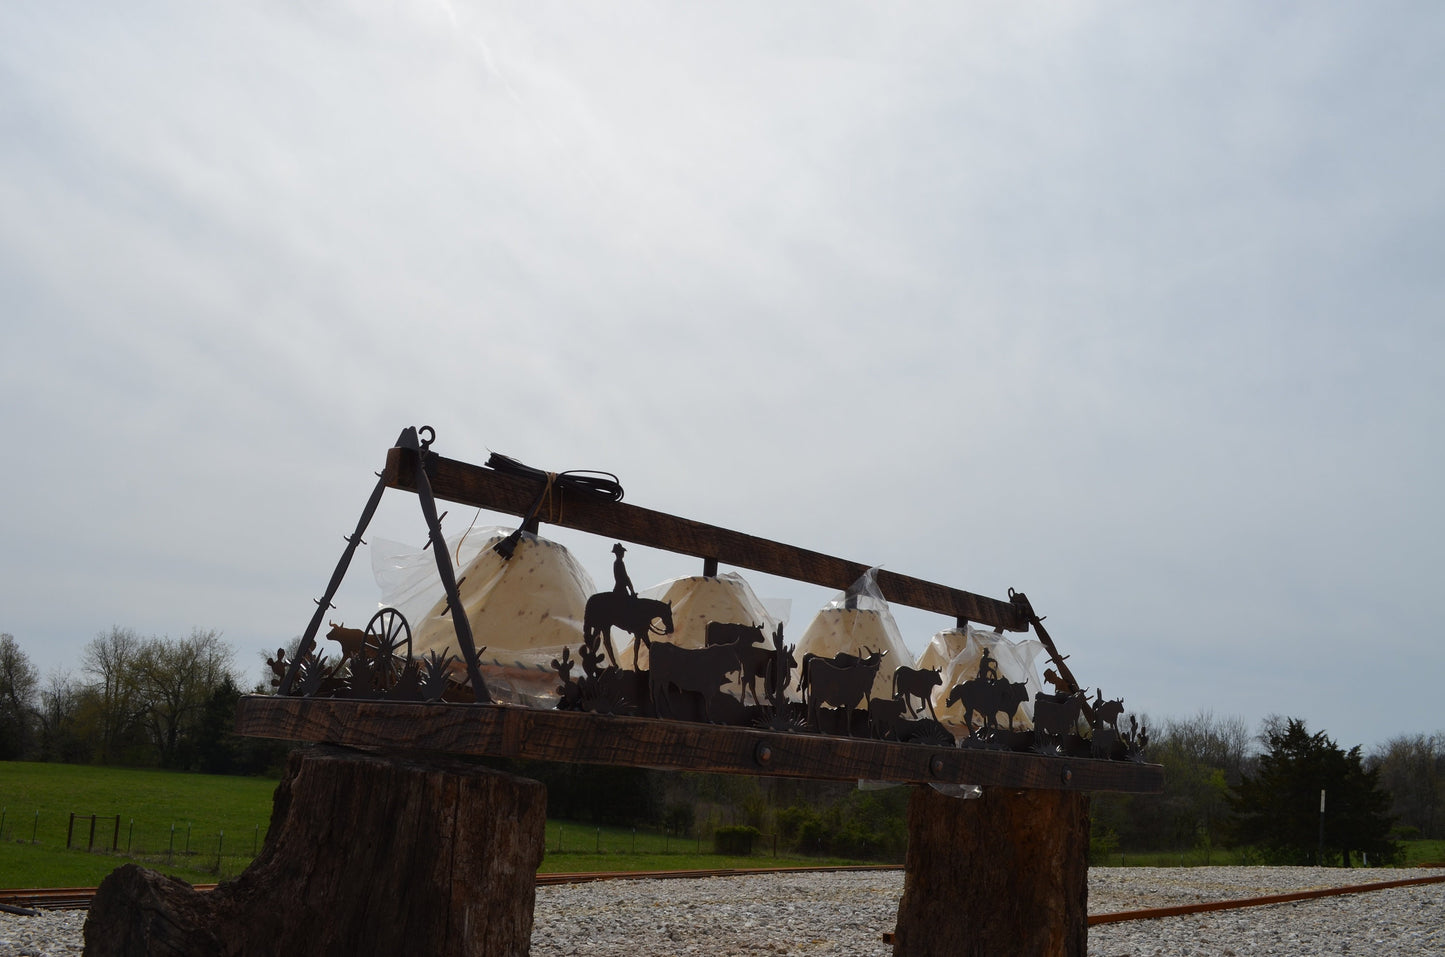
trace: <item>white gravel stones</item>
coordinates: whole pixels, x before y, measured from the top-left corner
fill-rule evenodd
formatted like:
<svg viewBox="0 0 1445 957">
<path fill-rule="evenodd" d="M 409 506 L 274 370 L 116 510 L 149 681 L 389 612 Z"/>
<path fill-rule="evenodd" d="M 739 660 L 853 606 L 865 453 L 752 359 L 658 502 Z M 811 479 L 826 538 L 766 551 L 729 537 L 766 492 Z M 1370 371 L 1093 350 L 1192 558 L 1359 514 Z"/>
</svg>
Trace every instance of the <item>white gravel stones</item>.
<svg viewBox="0 0 1445 957">
<path fill-rule="evenodd" d="M 54 955 L 80 955 L 83 950 L 83 927 L 87 912 L 77 910 L 73 911 L 44 911 L 36 917 L 12 915 L 0 911 L 0 957 L 50 957 Z"/>
<path fill-rule="evenodd" d="M 893 928 L 904 876 L 898 870 L 635 881 L 611 881 L 538 887 L 532 943 L 532 957 L 675 957 L 679 955 L 841 955 L 876 957 L 892 954 L 882 935 Z M 1104 924 L 1089 929 L 1089 957 L 1357 957 L 1400 954 L 1415 957 L 1445 957 L 1445 883 L 1168 918 Z M 1209 868 L 1097 868 L 1090 872 L 1090 912 L 1096 914 L 1445 874 L 1445 870 L 1420 870 L 1213 867 Z M 34 918 L 0 913 L 0 957 L 40 957 L 81 954 L 84 911 L 55 911 Z"/>
</svg>

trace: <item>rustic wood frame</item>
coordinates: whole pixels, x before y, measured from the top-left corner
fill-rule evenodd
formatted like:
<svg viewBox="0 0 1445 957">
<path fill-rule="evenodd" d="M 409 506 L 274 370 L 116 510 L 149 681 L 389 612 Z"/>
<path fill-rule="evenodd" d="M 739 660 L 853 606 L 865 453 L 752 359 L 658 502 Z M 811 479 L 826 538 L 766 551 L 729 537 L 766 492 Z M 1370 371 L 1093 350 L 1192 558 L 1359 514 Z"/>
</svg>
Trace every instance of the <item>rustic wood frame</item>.
<svg viewBox="0 0 1445 957">
<path fill-rule="evenodd" d="M 533 709 L 502 705 L 391 702 L 261 696 L 246 696 L 238 704 L 236 731 L 244 735 L 327 742 L 363 748 L 408 749 L 552 761 L 832 780 L 871 780 L 901 783 L 974 784 L 1009 788 L 1081 791 L 1156 792 L 1162 789 L 1162 767 L 1135 762 L 1069 758 L 973 748 L 950 748 L 655 719 Z"/>
<path fill-rule="evenodd" d="M 606 537 L 808 583 L 842 590 L 851 587 L 870 566 L 621 502 L 574 493 L 559 485 L 552 492 L 553 499 L 543 522 Z M 465 505 L 525 517 L 542 488 L 542 482 L 426 452 L 427 476 L 435 497 Z M 1018 633 L 1029 630 L 1028 616 L 1018 605 L 880 569 L 876 581 L 888 601 Z M 416 492 L 416 450 L 396 447 L 389 450 L 382 478 L 389 487 Z"/>
</svg>

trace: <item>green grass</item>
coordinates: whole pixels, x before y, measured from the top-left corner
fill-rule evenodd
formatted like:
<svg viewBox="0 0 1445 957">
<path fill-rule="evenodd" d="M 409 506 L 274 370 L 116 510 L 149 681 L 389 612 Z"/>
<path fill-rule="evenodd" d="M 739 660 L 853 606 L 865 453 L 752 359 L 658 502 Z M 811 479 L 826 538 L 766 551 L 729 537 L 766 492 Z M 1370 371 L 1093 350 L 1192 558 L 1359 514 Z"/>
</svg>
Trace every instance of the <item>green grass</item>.
<svg viewBox="0 0 1445 957">
<path fill-rule="evenodd" d="M 700 842 L 696 836 L 681 837 L 642 829 L 600 827 L 576 822 L 549 820 L 546 826 L 545 856 L 538 873 L 581 873 L 607 871 L 645 871 L 814 866 L 867 863 L 848 859 L 804 856 L 791 852 L 767 834 L 757 841 L 751 856 L 726 856 L 712 853 L 712 840 L 705 835 Z"/>
<path fill-rule="evenodd" d="M 6 761 L 0 769 L 0 887 L 93 886 L 120 863 L 112 851 L 192 882 L 210 882 L 239 873 L 265 839 L 275 780 L 144 770 Z"/>
<path fill-rule="evenodd" d="M 1417 866 L 1423 864 L 1445 864 L 1445 840 L 1417 840 L 1403 842 L 1406 852 L 1405 866 Z"/>
<path fill-rule="evenodd" d="M 92 887 L 128 858 L 191 883 L 210 883 L 239 875 L 264 843 L 276 784 L 275 780 L 103 767 L 0 761 L 0 888 Z M 713 855 L 710 838 L 678 837 L 642 829 L 597 827 L 577 822 L 547 821 L 545 857 L 540 872 L 642 871 L 842 864 L 859 862 L 792 855 L 781 849 L 775 858 L 772 837 L 760 839 L 750 857 Z M 91 814 L 96 816 L 94 838 L 91 834 Z"/>
</svg>

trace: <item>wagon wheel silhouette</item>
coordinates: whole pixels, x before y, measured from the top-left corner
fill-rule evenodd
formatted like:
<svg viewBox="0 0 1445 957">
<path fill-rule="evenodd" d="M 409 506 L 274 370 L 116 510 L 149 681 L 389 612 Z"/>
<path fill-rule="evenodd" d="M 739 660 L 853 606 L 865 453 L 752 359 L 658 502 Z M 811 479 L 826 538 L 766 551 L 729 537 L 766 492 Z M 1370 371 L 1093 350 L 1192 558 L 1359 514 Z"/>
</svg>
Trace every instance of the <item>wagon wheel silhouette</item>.
<svg viewBox="0 0 1445 957">
<path fill-rule="evenodd" d="M 377 657 L 382 658 L 395 657 L 401 644 L 405 642 L 405 660 L 412 659 L 412 636 L 410 626 L 401 612 L 393 607 L 386 607 L 375 613 L 365 628 L 367 646 L 375 650 Z"/>
</svg>

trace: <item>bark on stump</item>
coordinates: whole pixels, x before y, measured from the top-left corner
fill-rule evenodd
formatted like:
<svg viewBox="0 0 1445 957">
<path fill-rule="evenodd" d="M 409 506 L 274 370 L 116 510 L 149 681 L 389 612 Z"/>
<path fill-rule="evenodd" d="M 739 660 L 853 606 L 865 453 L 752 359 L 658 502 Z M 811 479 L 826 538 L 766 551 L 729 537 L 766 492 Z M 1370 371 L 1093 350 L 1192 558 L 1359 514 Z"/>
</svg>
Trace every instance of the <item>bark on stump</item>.
<svg viewBox="0 0 1445 957">
<path fill-rule="evenodd" d="M 416 954 L 473 957 L 528 954 L 532 927 L 536 870 L 543 856 L 546 794 L 541 783 L 444 758 L 369 754 L 325 745 L 291 753 L 285 778 L 277 788 L 266 845 L 245 873 L 207 893 L 133 864 L 118 869 L 100 884 L 84 929 L 86 957 L 270 957 L 295 954 L 307 957 Z"/>
<path fill-rule="evenodd" d="M 1087 860 L 1089 833 L 1087 796 L 1079 793 L 1045 790 L 1013 791 L 985 788 L 981 799 L 962 800 L 945 796 L 928 787 L 916 787 L 910 801 L 905 880 L 894 937 L 894 957 L 994 957 L 1002 954 L 1036 957 L 1085 957 L 1087 940 Z"/>
</svg>

